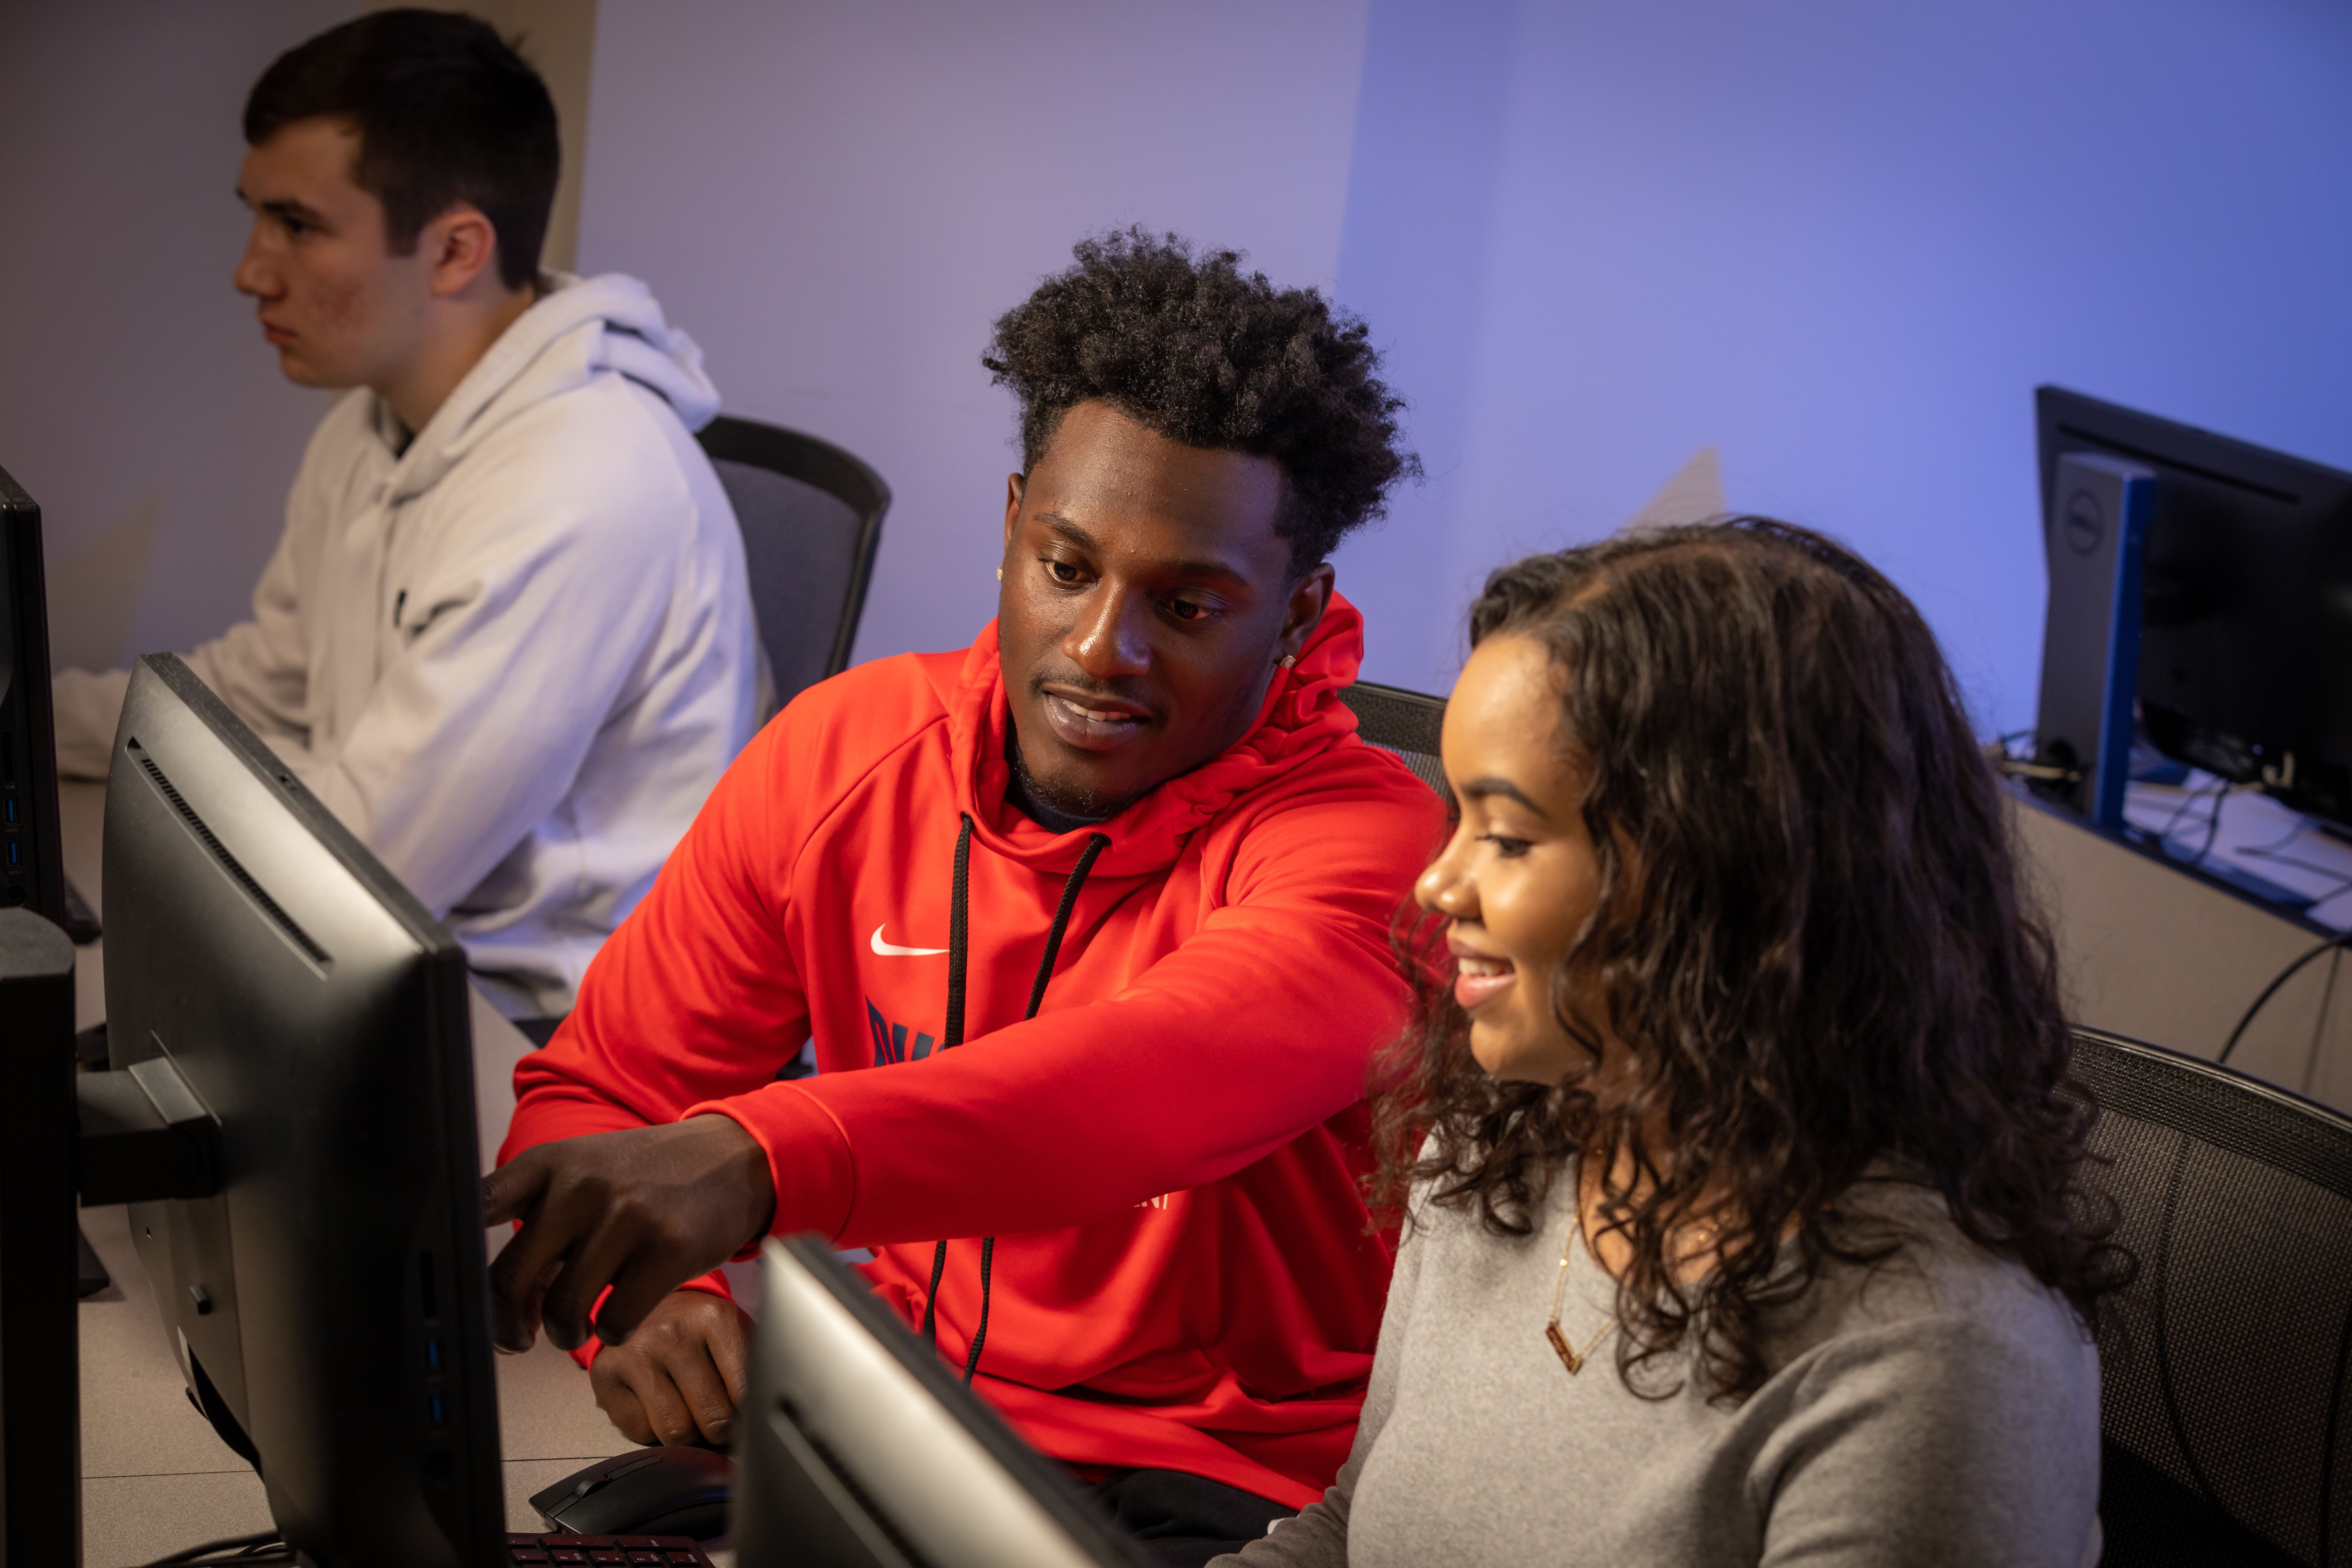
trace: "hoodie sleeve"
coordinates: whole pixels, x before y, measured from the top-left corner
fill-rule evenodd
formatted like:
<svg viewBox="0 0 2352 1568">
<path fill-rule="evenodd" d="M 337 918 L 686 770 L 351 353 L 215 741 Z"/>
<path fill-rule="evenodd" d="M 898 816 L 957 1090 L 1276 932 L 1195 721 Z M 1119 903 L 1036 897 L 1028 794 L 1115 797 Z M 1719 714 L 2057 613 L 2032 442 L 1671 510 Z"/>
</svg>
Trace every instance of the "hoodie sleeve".
<svg viewBox="0 0 2352 1568">
<path fill-rule="evenodd" d="M 889 1072 L 850 1072 L 766 1086 L 689 1108 L 733 1116 L 767 1148 L 779 1196 L 774 1232 L 818 1229 L 847 1247 L 1055 1228 L 1094 1221 L 1150 1198 L 1229 1177 L 1363 1099 L 1375 1050 L 1404 1026 L 1411 995 L 1390 947 L 1391 922 L 1437 836 L 1438 801 L 1404 772 L 1360 755 L 1301 781 L 1251 825 L 1228 876 L 1228 900 L 1192 935 L 1110 999 L 1048 1012 Z"/>
<path fill-rule="evenodd" d="M 802 814 L 793 769 L 774 764 L 793 751 L 791 742 L 803 700 L 763 730 L 727 770 L 687 836 L 667 859 L 650 892 L 598 953 L 574 1009 L 546 1047 L 523 1058 L 515 1069 L 516 1105 L 499 1163 L 536 1144 L 564 1138 L 676 1121 L 688 1106 L 706 1098 L 750 1093 L 771 1082 L 810 1037 L 807 1003 L 791 945 L 783 937 L 784 914 L 765 874 Z"/>
<path fill-rule="evenodd" d="M 294 757 L 307 742 L 308 646 L 302 601 L 300 556 L 314 542 L 328 514 L 326 472 L 336 456 L 347 451 L 357 413 L 347 398 L 314 433 L 289 495 L 286 525 L 251 597 L 251 616 L 184 656 L 194 673 L 257 733 Z M 68 668 L 55 676 L 53 689 L 58 772 L 65 777 L 104 779 L 129 679 L 127 669 L 96 672 Z"/>
<path fill-rule="evenodd" d="M 198 646 L 185 658 L 193 671 L 261 736 L 298 750 L 307 742 L 308 645 L 296 552 L 297 530 L 289 525 L 254 591 L 251 619 L 233 625 L 223 636 Z"/>
<path fill-rule="evenodd" d="M 810 1037 L 806 1001 L 791 947 L 782 938 L 783 912 L 764 885 L 763 874 L 805 817 L 802 771 L 775 765 L 777 757 L 792 755 L 795 723 L 812 704 L 805 698 L 761 731 L 725 773 L 691 829 L 665 862 L 649 894 L 600 952 L 574 1008 L 546 1047 L 523 1058 L 515 1069 L 516 1105 L 498 1159 L 501 1165 L 526 1149 L 556 1140 L 673 1121 L 686 1106 L 708 1096 L 748 1093 L 769 1082 Z M 715 1270 L 680 1287 L 730 1296 L 723 1274 Z M 571 1354 L 582 1366 L 591 1365 L 602 1344 L 593 1337 Z M 642 998 L 662 996 L 661 1013 L 648 1016 Z"/>
<path fill-rule="evenodd" d="M 1258 812 L 1226 875 L 1226 899 L 1191 936 L 1108 1000 L 1055 1010 L 887 1072 L 845 1072 L 778 1083 L 773 1075 L 809 1035 L 806 1000 L 779 910 L 762 889 L 788 887 L 790 859 L 817 806 L 794 799 L 811 768 L 793 766 L 796 713 L 790 709 L 740 757 L 643 903 L 601 953 L 576 1013 L 550 1046 L 517 1068 L 518 1107 L 504 1157 L 546 1140 L 714 1111 L 736 1119 L 767 1149 L 777 1192 L 775 1234 L 816 1230 L 848 1247 L 1071 1226 L 1230 1175 L 1362 1100 L 1373 1050 L 1402 1026 L 1410 994 L 1388 945 L 1391 922 L 1442 826 L 1437 799 L 1402 769 L 1361 752 L 1323 760 Z"/>
</svg>

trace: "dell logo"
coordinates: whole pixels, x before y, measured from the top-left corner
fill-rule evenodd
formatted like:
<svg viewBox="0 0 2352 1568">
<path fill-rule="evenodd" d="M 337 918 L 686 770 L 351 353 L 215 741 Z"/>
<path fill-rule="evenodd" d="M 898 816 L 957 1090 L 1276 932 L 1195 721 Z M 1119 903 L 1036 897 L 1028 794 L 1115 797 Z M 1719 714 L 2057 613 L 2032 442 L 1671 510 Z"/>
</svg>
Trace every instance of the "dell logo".
<svg viewBox="0 0 2352 1568">
<path fill-rule="evenodd" d="M 2062 520 L 2062 527 L 2066 542 L 2076 554 L 2088 557 L 2097 551 L 2103 540 L 2105 521 L 2103 506 L 2095 494 L 2088 489 L 2078 489 L 2068 498 Z"/>
</svg>

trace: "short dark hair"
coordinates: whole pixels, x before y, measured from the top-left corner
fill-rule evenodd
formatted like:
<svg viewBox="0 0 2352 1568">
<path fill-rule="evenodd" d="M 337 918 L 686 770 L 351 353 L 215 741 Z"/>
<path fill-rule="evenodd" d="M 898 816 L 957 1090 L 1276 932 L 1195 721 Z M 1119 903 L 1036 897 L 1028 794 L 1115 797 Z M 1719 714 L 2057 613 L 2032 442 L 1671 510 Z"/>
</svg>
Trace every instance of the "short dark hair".
<svg viewBox="0 0 2352 1568">
<path fill-rule="evenodd" d="M 415 8 L 373 12 L 320 35 L 280 56 L 256 82 L 244 110 L 243 132 L 248 145 L 258 145 L 290 122 L 321 117 L 350 121 L 361 138 L 353 180 L 383 203 L 392 254 L 410 254 L 424 226 L 460 201 L 478 208 L 495 229 L 500 279 L 511 290 L 535 282 L 560 171 L 561 154 L 555 108 L 541 79 L 488 24 L 464 15 Z"/>
<path fill-rule="evenodd" d="M 1558 1086 L 1495 1080 L 1475 1060 L 1449 969 L 1417 961 L 1418 1020 L 1375 1103 L 1383 1207 L 1421 1179 L 1435 1205 L 1475 1212 L 1487 1230 L 1523 1237 L 1534 1227 L 1547 1185 L 1573 1156 L 1599 1163 L 1605 1221 L 1631 1249 L 1618 1292 L 1621 1376 L 1693 1365 L 1711 1397 L 1737 1402 L 1764 1382 L 1766 1331 L 1829 1263 L 1877 1264 L 1897 1239 L 1843 1201 L 1875 1164 L 1938 1194 L 1962 1234 L 2065 1296 L 2087 1321 L 2135 1264 L 2116 1244 L 2116 1206 L 2089 1182 L 2094 1099 L 2074 1078 L 2053 942 L 2016 858 L 2003 798 L 1934 636 L 1916 608 L 1880 572 L 1818 532 L 1755 518 L 1631 534 L 1520 562 L 1494 573 L 1470 615 L 1471 641 L 1523 637 L 1548 656 L 1563 745 L 1584 773 L 1581 813 L 1600 870 L 1600 900 L 1549 984 L 1554 1015 L 1593 1067 L 1611 1036 L 1627 1047 L 1637 1081 L 1623 1103 L 1603 1109 L 1582 1068 Z M 1674 1240 L 1696 1215 L 1717 1226 L 1718 1264 L 1703 1280 L 1683 1279 Z M 1618 1173 L 1611 1152 L 1658 1178 L 1646 1191 Z"/>
<path fill-rule="evenodd" d="M 1380 359 L 1364 323 L 1310 289 L 1276 289 L 1261 272 L 1242 273 L 1235 250 L 1198 251 L 1181 237 L 1133 228 L 1078 242 L 1075 267 L 1045 279 L 1029 298 L 999 319 L 982 364 L 1020 398 L 1023 466 L 1034 468 L 1071 406 L 1098 399 L 1174 442 L 1271 458 L 1284 473 L 1284 500 L 1275 530 L 1289 544 L 1295 576 L 1322 562 L 1347 532 L 1384 512 L 1386 490 L 1401 476 L 1421 474 L 1418 458 L 1397 447 L 1402 402 L 1376 374 Z"/>
</svg>

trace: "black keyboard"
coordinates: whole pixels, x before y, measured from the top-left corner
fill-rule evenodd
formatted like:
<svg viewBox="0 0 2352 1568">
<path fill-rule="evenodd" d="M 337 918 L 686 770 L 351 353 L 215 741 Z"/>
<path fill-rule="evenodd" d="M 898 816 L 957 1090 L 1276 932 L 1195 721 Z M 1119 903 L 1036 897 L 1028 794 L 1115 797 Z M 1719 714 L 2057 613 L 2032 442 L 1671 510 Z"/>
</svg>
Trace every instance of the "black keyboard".
<svg viewBox="0 0 2352 1568">
<path fill-rule="evenodd" d="M 611 1536 L 509 1533 L 509 1563 L 537 1568 L 547 1565 L 650 1565 L 659 1568 L 713 1568 L 710 1560 L 691 1539 L 684 1537 Z"/>
</svg>

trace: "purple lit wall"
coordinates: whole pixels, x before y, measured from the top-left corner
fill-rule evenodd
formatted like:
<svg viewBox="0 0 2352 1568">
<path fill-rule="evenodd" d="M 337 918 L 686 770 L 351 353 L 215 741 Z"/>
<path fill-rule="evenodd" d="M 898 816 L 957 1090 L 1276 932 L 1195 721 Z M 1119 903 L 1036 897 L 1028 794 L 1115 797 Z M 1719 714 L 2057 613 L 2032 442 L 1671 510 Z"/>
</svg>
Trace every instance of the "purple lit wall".
<svg viewBox="0 0 2352 1568">
<path fill-rule="evenodd" d="M 1244 248 L 1274 279 L 1329 285 L 1337 267 L 1363 43 L 1362 0 L 982 5 L 940 0 L 785 7 L 748 0 L 680 7 L 652 0 L 601 0 L 580 252 L 583 270 L 621 269 L 646 278 L 675 322 L 698 337 L 729 411 L 805 429 L 847 447 L 879 468 L 895 493 L 856 655 L 962 646 L 992 613 L 1006 474 L 1018 467 L 1012 402 L 978 364 L 993 320 L 1067 260 L 1073 240 L 1132 221 Z"/>
<path fill-rule="evenodd" d="M 1432 478 L 1339 556 L 1341 583 L 1371 614 L 1371 677 L 1442 690 L 1460 658 L 1459 613 L 1484 571 L 1516 552 L 1596 536 L 1622 523 L 1699 447 L 1718 449 L 1727 500 L 1839 532 L 1894 574 L 1936 622 L 1989 729 L 2031 721 L 2042 612 L 2030 392 L 2049 380 L 2319 459 L 2352 467 L 2352 297 L 2344 265 L 2352 249 L 2352 13 L 2318 0 L 1986 0 L 1960 8 L 1809 0 L 1766 7 L 1663 0 L 1646 5 L 1343 3 L 803 6 L 602 0 L 582 244 L 583 264 L 639 272 L 704 344 L 731 408 L 825 434 L 874 460 L 898 492 L 858 655 L 960 644 L 988 613 L 1012 411 L 975 363 L 989 324 L 1085 232 L 1134 220 L 1243 247 L 1276 280 L 1331 286 L 1387 346 Z"/>
<path fill-rule="evenodd" d="M 245 148 L 238 120 L 252 80 L 286 47 L 357 13 L 356 0 L 263 0 L 216 8 L 92 0 L 89 4 L 0 5 L 0 462 L 42 505 L 52 653 L 57 665 L 113 666 L 143 650 L 188 647 L 239 616 L 282 528 L 287 488 L 328 396 L 286 383 L 246 300 L 230 285 L 250 222 L 233 193 Z"/>
<path fill-rule="evenodd" d="M 1243 247 L 1276 279 L 1331 287 L 1386 346 L 1431 478 L 1339 556 L 1342 584 L 1370 613 L 1373 678 L 1442 690 L 1460 658 L 1460 610 L 1485 571 L 1513 554 L 1610 531 L 1702 447 L 1718 451 L 1728 503 L 1816 524 L 1853 541 L 1920 599 L 1949 647 L 1988 730 L 2031 721 L 2042 616 L 2030 389 L 2047 381 L 2352 468 L 2352 11 L 2330 0 L 1986 0 L 1956 8 L 1796 0 L 1775 5 L 1370 0 L 776 5 L 754 0 L 601 0 L 581 247 L 584 265 L 638 272 L 700 340 L 732 408 L 830 436 L 876 462 L 898 492 L 858 655 L 961 643 L 987 615 L 1012 410 L 976 363 L 991 321 L 1087 232 L 1134 220 Z M 0 252 L 0 459 L 46 503 L 58 657 L 96 664 L 210 635 L 243 609 L 320 398 L 283 384 L 226 280 L 245 225 L 230 195 L 243 91 L 278 49 L 351 12 L 347 0 L 277 0 L 191 32 L 171 7 L 112 5 L 13 13 L 0 62 L 0 173 L 17 238 Z"/>
<path fill-rule="evenodd" d="M 1916 596 L 1938 629 L 1988 730 L 2032 721 L 2042 614 L 2031 388 L 2046 380 L 2339 466 L 2352 467 L 2352 10 L 2311 0 L 1993 0 L 1941 7 L 1811 0 L 1765 7 L 1699 3 L 1414 5 L 1375 0 L 1338 287 L 1391 341 L 1433 474 L 1384 531 L 1347 547 L 1340 570 L 1373 618 L 1372 676 L 1440 689 L 1459 659 L 1458 610 L 1486 569 L 1517 553 L 1610 531 L 1699 447 L 1719 449 L 1727 503 L 1825 528 L 1854 543 Z"/>
</svg>

